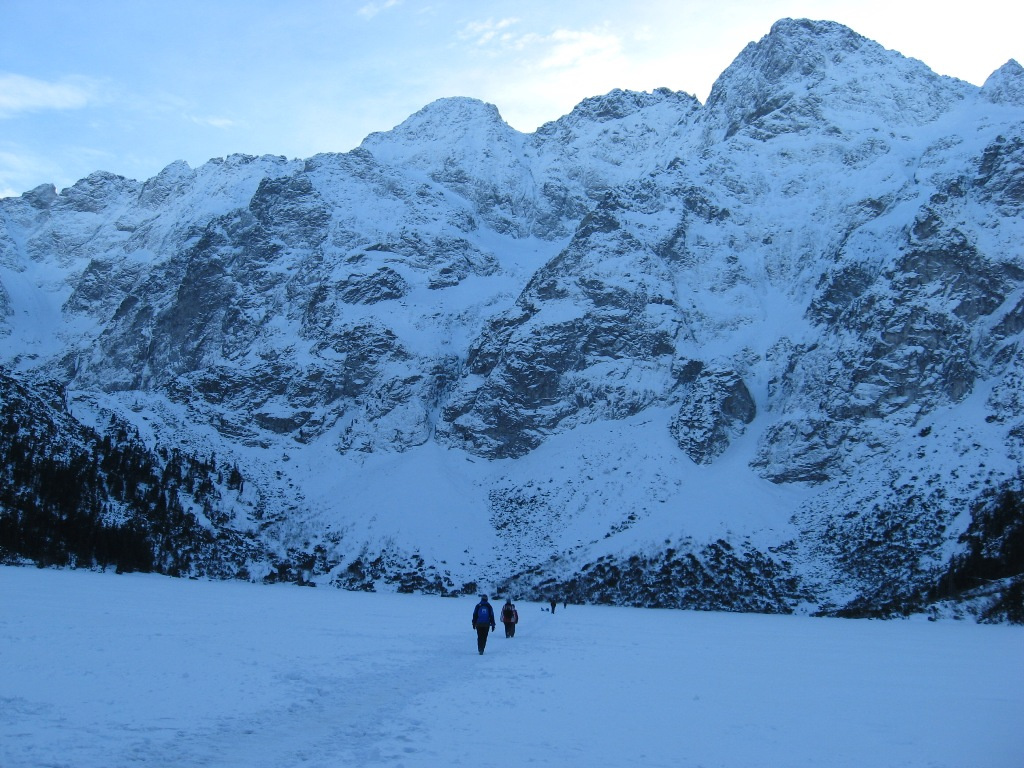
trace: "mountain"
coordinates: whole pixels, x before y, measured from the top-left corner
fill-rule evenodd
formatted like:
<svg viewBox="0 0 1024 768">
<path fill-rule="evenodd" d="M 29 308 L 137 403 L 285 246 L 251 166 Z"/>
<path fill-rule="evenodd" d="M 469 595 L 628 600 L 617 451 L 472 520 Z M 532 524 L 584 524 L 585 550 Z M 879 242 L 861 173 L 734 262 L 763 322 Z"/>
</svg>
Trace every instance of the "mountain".
<svg viewBox="0 0 1024 768">
<path fill-rule="evenodd" d="M 350 152 L 295 160 L 235 155 L 193 168 L 177 162 L 144 183 L 98 172 L 59 193 L 48 185 L 0 202 L 0 327 L 5 393 L 57 387 L 64 400 L 42 401 L 17 419 L 79 425 L 100 436 L 128 424 L 158 469 L 171 452 L 238 473 L 207 489 L 202 525 L 213 541 L 233 541 L 213 559 L 191 558 L 188 572 L 323 581 L 346 588 L 415 590 L 447 594 L 486 590 L 621 604 L 881 616 L 920 611 L 1022 621 L 1024 328 L 1024 69 L 1010 61 L 979 88 L 934 72 L 833 22 L 783 20 L 744 50 L 716 82 L 706 104 L 667 89 L 596 96 L 529 135 L 510 128 L 494 106 L 466 98 L 442 99 Z M 43 431 L 56 446 L 78 441 L 70 427 Z M 5 538 L 7 559 L 31 556 Z"/>
</svg>

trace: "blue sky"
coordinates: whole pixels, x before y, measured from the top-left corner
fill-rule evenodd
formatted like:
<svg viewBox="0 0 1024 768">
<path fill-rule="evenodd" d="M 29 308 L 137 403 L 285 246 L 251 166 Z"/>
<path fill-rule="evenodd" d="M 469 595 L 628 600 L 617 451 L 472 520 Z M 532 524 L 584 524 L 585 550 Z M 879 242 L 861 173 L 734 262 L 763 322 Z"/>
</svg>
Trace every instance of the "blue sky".
<svg viewBox="0 0 1024 768">
<path fill-rule="evenodd" d="M 962 2 L 878 0 L 720 0 L 713 2 L 678 0 L 517 0 L 513 2 L 427 0 L 0 0 L 0 195 L 18 194 L 46 182 L 62 188 L 98 169 L 138 179 L 149 178 L 180 158 L 194 165 L 235 152 L 303 157 L 354 148 L 369 132 L 389 129 L 432 100 L 447 96 L 472 96 L 494 103 L 511 126 L 527 132 L 570 111 L 581 99 L 619 88 L 645 90 L 664 86 L 706 99 L 713 82 L 748 42 L 761 38 L 780 17 L 805 17 L 838 21 L 892 49 L 925 62 L 936 71 L 978 84 L 1010 58 L 1024 60 L 1023 5 L 999 0 Z"/>
</svg>

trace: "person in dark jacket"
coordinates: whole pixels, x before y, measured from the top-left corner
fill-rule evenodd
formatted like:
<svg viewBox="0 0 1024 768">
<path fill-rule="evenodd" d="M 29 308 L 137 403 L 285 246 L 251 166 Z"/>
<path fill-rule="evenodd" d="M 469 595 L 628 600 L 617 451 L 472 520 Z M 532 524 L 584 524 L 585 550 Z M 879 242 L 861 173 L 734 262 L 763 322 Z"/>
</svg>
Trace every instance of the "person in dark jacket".
<svg viewBox="0 0 1024 768">
<path fill-rule="evenodd" d="M 502 608 L 500 617 L 505 629 L 505 634 L 506 638 L 511 638 L 515 636 L 515 631 L 518 620 L 518 614 L 515 606 L 509 597 Z"/>
<path fill-rule="evenodd" d="M 481 595 L 480 601 L 474 608 L 472 619 L 472 626 L 477 631 L 478 641 L 478 648 L 479 654 L 483 655 L 489 632 L 493 632 L 496 625 L 493 607 L 489 604 L 487 595 Z"/>
</svg>

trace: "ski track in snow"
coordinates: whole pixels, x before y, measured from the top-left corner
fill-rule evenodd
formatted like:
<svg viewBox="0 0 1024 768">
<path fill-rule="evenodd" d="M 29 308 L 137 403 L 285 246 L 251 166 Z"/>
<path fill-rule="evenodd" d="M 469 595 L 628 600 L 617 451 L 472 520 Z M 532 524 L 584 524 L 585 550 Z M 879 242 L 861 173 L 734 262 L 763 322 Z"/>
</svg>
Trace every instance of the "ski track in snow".
<svg viewBox="0 0 1024 768">
<path fill-rule="evenodd" d="M 3 567 L 0 574 L 0 762 L 4 768 L 174 766 L 258 767 L 324 766 L 682 766 L 691 768 L 772 766 L 1018 768 L 1024 748 L 1019 716 L 1024 709 L 1024 629 L 922 620 L 883 622 L 576 606 L 550 614 L 535 604 L 519 603 L 521 623 L 515 639 L 505 639 L 500 623 L 481 658 L 469 620 L 475 600 L 177 580 L 156 576 L 103 574 Z"/>
</svg>

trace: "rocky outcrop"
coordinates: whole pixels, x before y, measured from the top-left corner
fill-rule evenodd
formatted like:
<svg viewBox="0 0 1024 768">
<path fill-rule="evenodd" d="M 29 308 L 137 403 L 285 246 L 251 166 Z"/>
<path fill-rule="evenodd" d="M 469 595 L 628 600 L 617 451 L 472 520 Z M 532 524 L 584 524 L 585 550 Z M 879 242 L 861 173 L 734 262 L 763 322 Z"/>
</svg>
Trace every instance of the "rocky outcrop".
<svg viewBox="0 0 1024 768">
<path fill-rule="evenodd" d="M 728 448 L 732 437 L 742 434 L 746 425 L 750 424 L 756 416 L 756 405 L 749 391 L 742 380 L 733 370 L 707 370 L 698 362 L 699 371 L 694 374 L 684 373 L 684 379 L 694 378 L 686 383 L 684 395 L 678 411 L 669 424 L 669 430 L 681 449 L 697 464 L 709 464 Z"/>
</svg>

